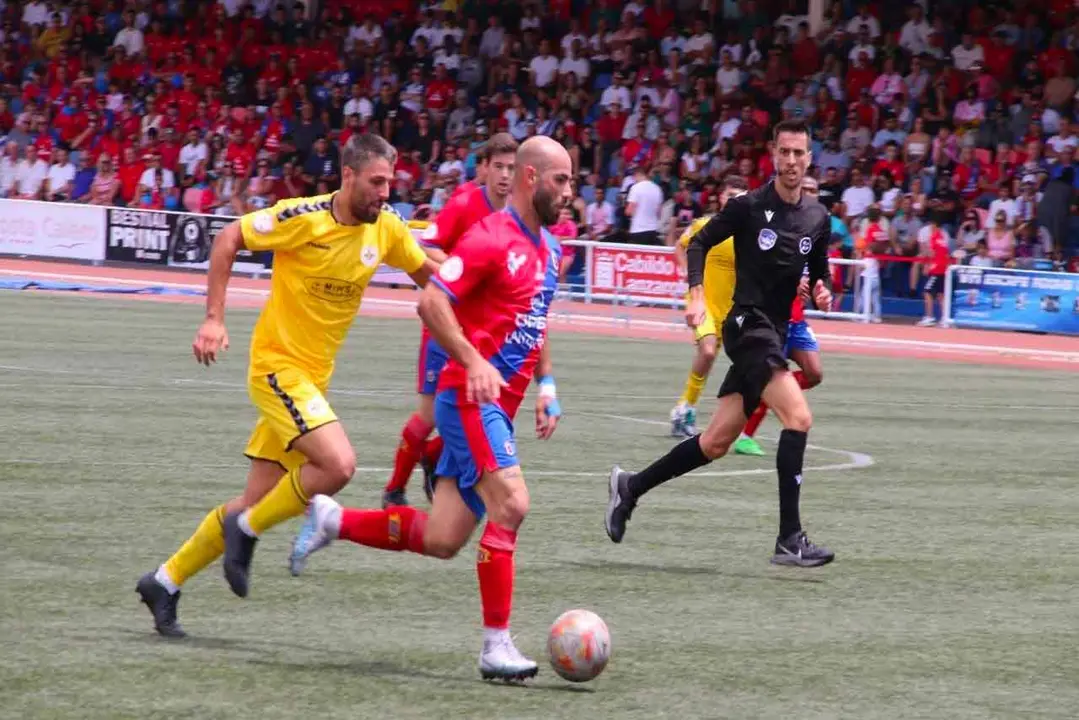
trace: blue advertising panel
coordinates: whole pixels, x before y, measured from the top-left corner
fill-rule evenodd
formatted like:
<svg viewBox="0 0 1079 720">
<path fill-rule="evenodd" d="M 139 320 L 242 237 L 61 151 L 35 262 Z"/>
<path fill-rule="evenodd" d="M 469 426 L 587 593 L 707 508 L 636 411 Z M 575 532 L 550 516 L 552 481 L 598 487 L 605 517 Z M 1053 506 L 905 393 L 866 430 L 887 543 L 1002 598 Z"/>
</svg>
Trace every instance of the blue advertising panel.
<svg viewBox="0 0 1079 720">
<path fill-rule="evenodd" d="M 952 269 L 951 297 L 951 320 L 954 325 L 960 326 L 1079 335 L 1079 275 L 1064 273 L 961 266 Z"/>
</svg>

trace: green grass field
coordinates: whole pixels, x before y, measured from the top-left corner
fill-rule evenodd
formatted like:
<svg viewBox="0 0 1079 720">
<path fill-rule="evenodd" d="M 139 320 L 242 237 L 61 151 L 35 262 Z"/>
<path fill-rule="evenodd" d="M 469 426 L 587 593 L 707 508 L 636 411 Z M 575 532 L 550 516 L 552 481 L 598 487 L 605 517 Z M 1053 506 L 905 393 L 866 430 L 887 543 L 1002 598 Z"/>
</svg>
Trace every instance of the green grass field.
<svg viewBox="0 0 1079 720">
<path fill-rule="evenodd" d="M 770 567 L 777 501 L 772 459 L 731 458 L 658 490 L 640 506 L 623 546 L 612 546 L 602 529 L 606 471 L 614 461 L 637 468 L 669 448 L 663 424 L 689 359 L 690 346 L 559 333 L 552 341 L 566 419 L 552 443 L 535 442 L 526 413 L 520 445 L 534 506 L 519 543 L 514 631 L 520 649 L 541 659 L 548 625 L 561 611 L 578 605 L 597 611 L 611 627 L 614 656 L 604 676 L 585 687 L 565 684 L 543 663 L 539 679 L 526 688 L 484 684 L 476 671 L 480 622 L 472 551 L 446 563 L 339 544 L 316 556 L 304 578 L 290 578 L 284 564 L 294 524 L 270 531 L 257 550 L 250 599 L 232 597 L 216 564 L 186 585 L 180 609 L 189 640 L 162 642 L 133 591 L 136 578 L 165 559 L 211 507 L 238 493 L 246 470 L 241 452 L 255 417 L 243 387 L 251 311 L 231 312 L 232 352 L 211 371 L 196 366 L 188 348 L 202 310 L 191 305 L 0 294 L 0 426 L 5 438 L 0 459 L 0 718 L 720 718 L 1073 718 L 1079 705 L 1074 546 L 1079 500 L 1075 487 L 1077 376 L 909 360 L 827 356 L 825 384 L 811 395 L 815 416 L 803 495 L 803 518 L 813 538 L 837 550 L 837 563 L 814 572 Z M 401 424 L 412 407 L 417 323 L 360 318 L 340 361 L 331 400 L 350 433 L 363 467 L 342 497 L 350 505 L 376 504 Z"/>
</svg>

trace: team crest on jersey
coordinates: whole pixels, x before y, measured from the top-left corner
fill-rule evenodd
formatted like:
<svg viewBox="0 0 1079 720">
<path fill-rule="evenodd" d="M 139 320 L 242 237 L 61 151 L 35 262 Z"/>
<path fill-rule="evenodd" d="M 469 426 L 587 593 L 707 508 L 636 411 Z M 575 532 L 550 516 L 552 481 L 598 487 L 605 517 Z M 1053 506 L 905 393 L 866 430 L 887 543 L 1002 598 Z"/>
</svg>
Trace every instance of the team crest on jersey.
<svg viewBox="0 0 1079 720">
<path fill-rule="evenodd" d="M 771 250 L 776 244 L 778 237 L 775 231 L 766 228 L 761 230 L 758 235 L 758 245 L 761 250 L 766 251 Z"/>
<path fill-rule="evenodd" d="M 463 273 L 463 262 L 459 256 L 451 256 L 440 266 L 439 275 L 444 281 L 452 283 L 460 279 Z"/>
<path fill-rule="evenodd" d="M 508 255 L 507 264 L 508 269 L 511 275 L 516 275 L 517 272 L 524 263 L 526 259 L 525 253 L 519 254 L 511 251 Z"/>
<path fill-rule="evenodd" d="M 812 239 L 808 236 L 800 239 L 799 244 L 799 249 L 800 253 L 804 255 L 808 255 L 812 248 Z"/>
<path fill-rule="evenodd" d="M 252 221 L 252 226 L 255 231 L 260 234 L 265 234 L 271 232 L 274 226 L 273 212 L 267 210 L 256 213 Z"/>
<path fill-rule="evenodd" d="M 375 246 L 369 245 L 364 245 L 361 251 L 360 258 L 364 266 L 369 267 L 374 267 L 378 262 L 378 250 Z"/>
</svg>

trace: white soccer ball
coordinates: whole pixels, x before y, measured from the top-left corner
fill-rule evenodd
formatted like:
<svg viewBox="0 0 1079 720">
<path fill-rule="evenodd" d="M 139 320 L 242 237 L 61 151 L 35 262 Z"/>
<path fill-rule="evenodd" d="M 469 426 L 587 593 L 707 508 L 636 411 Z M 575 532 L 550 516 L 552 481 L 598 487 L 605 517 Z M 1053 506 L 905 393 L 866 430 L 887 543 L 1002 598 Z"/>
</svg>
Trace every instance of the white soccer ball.
<svg viewBox="0 0 1079 720">
<path fill-rule="evenodd" d="M 582 609 L 574 609 L 566 612 L 557 618 L 550 629 L 547 647 L 550 664 L 559 676 L 572 682 L 585 682 L 593 679 L 602 673 L 608 662 L 610 654 L 610 633 L 604 621 L 593 612 Z"/>
</svg>

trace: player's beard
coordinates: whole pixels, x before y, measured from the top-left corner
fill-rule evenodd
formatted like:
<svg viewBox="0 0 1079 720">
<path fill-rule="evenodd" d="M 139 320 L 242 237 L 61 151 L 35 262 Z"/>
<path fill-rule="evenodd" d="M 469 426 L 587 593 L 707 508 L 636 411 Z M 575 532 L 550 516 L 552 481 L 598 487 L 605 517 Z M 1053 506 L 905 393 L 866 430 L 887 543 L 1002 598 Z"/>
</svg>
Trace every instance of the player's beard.
<svg viewBox="0 0 1079 720">
<path fill-rule="evenodd" d="M 376 221 L 381 211 L 382 203 L 380 199 L 376 196 L 373 200 L 365 197 L 363 193 L 356 193 L 350 199 L 350 204 L 349 209 L 355 220 L 361 223 L 372 223 Z"/>
<path fill-rule="evenodd" d="M 541 187 L 536 190 L 533 201 L 533 205 L 542 226 L 547 226 L 554 225 L 558 221 L 564 202 L 558 193 Z"/>
</svg>

